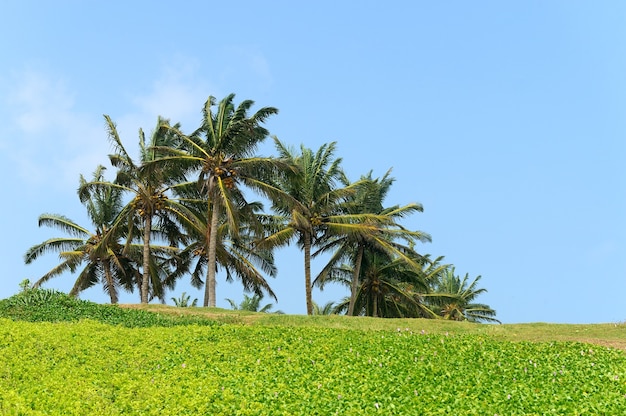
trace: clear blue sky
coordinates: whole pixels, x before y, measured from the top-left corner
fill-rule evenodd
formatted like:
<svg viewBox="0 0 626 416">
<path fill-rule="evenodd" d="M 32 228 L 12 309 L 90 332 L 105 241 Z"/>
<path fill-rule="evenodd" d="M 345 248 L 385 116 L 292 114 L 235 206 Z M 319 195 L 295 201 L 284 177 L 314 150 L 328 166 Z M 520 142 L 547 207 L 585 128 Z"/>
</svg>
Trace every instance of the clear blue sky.
<svg viewBox="0 0 626 416">
<path fill-rule="evenodd" d="M 22 254 L 32 245 L 60 234 L 58 230 L 37 227 L 37 217 L 44 212 L 63 214 L 84 225 L 90 225 L 75 192 L 79 174 L 89 177 L 98 163 L 107 164 L 110 151 L 102 116 L 107 113 L 117 122 L 127 148 L 136 149 L 138 128 L 151 131 L 159 114 L 191 131 L 199 125 L 202 105 L 210 94 L 220 98 L 234 91 L 238 101 L 251 98 L 260 106 L 275 106 L 281 111 L 267 125 L 283 142 L 315 148 L 334 140 L 351 180 L 371 170 L 380 177 L 392 166 L 395 183 L 386 204 L 423 203 L 425 211 L 405 221 L 409 228 L 430 232 L 434 241 L 419 248 L 422 253 L 441 255 L 462 274 L 482 275 L 481 283 L 489 292 L 478 299 L 495 308 L 502 322 L 620 322 L 626 320 L 626 11 L 624 1 L 415 1 L 215 2 L 115 1 L 109 2 L 4 0 L 0 6 L 0 163 L 3 197 L 1 223 L 2 278 L 0 299 L 14 294 L 23 278 L 36 279 L 59 262 L 53 253 L 25 267 Z M 276 307 L 288 313 L 305 313 L 302 255 L 294 248 L 278 252 L 279 276 L 271 282 L 280 299 Z M 226 298 L 242 300 L 241 286 L 224 283 L 222 275 L 218 283 L 218 306 L 227 307 Z M 313 294 L 319 304 L 345 296 L 348 290 L 337 287 Z M 76 276 L 66 275 L 46 285 L 68 291 Z M 107 302 L 100 286 L 84 293 L 83 298 Z M 201 300 L 202 295 L 183 280 L 171 296 L 186 291 Z M 138 302 L 138 293 L 122 296 L 122 302 Z M 269 141 L 261 152 L 268 155 L 274 151 Z"/>
</svg>

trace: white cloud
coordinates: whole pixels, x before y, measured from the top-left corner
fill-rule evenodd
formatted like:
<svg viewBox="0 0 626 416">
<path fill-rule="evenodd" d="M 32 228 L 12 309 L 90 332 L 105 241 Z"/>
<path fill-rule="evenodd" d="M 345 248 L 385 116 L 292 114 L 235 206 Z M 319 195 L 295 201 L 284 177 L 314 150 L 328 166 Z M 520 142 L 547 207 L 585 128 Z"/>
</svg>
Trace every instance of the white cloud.
<svg viewBox="0 0 626 416">
<path fill-rule="evenodd" d="M 78 184 L 78 174 L 93 171 L 96 158 L 102 163 L 106 161 L 107 146 L 103 125 L 96 117 L 80 112 L 75 106 L 75 95 L 62 79 L 56 79 L 34 71 L 27 71 L 15 77 L 6 99 L 6 103 L 11 112 L 10 125 L 6 127 L 16 139 L 17 146 L 13 146 L 9 155 L 5 155 L 16 166 L 19 178 L 26 184 L 66 188 L 69 184 L 72 189 Z"/>
<path fill-rule="evenodd" d="M 172 124 L 181 122 L 183 132 L 190 132 L 198 127 L 202 116 L 202 108 L 209 95 L 215 96 L 219 100 L 232 91 L 226 91 L 204 78 L 198 76 L 199 67 L 194 60 L 184 56 L 178 56 L 171 60 L 177 63 L 176 67 L 170 65 L 163 68 L 161 76 L 152 83 L 151 88 L 147 91 L 130 95 L 128 99 L 135 106 L 134 111 L 116 116 L 111 115 L 117 125 L 118 131 L 131 155 L 135 149 L 138 138 L 138 131 L 141 127 L 148 137 L 156 125 L 158 115 L 168 119 Z M 226 68 L 226 72 L 238 79 L 245 79 L 257 86 L 269 86 L 272 81 L 268 62 L 263 55 L 257 52 L 242 48 L 232 48 L 226 52 L 227 59 L 234 68 Z"/>
<path fill-rule="evenodd" d="M 18 146 L 3 140 L 2 147 L 12 148 L 10 154 L 4 154 L 17 169 L 20 180 L 25 184 L 74 190 L 78 183 L 79 174 L 89 177 L 98 164 L 108 165 L 108 155 L 112 149 L 106 133 L 105 124 L 100 112 L 87 110 L 94 107 L 94 103 L 78 101 L 78 95 L 73 92 L 71 83 L 36 71 L 27 71 L 12 78 L 6 98 L 6 108 L 10 109 L 9 126 L 5 126 L 17 140 Z M 138 131 L 142 127 L 147 137 L 151 134 L 159 115 L 169 119 L 172 123 L 181 122 L 184 131 L 190 132 L 200 125 L 202 106 L 210 94 L 219 97 L 214 89 L 210 90 L 207 82 L 197 77 L 195 67 L 190 64 L 176 68 L 165 68 L 161 77 L 153 82 L 149 90 L 129 96 L 130 110 L 122 114 L 110 113 L 128 152 L 134 157 L 137 151 Z"/>
<path fill-rule="evenodd" d="M 158 116 L 168 119 L 173 123 L 181 122 L 185 130 L 195 129 L 200 121 L 202 106 L 210 94 L 215 95 L 206 81 L 199 79 L 196 75 L 196 68 L 192 63 L 175 67 L 166 67 L 163 71 L 163 75 L 152 84 L 152 89 L 145 94 L 132 96 L 131 100 L 137 108 L 137 112 L 125 115 L 120 121 L 120 126 L 131 127 L 135 134 L 141 126 L 148 135 L 154 127 Z M 190 60 L 181 57 L 177 61 L 184 62 Z"/>
<path fill-rule="evenodd" d="M 47 129 L 62 126 L 66 121 L 66 115 L 73 105 L 73 96 L 67 90 L 62 81 L 53 81 L 36 72 L 28 71 L 21 76 L 15 89 L 9 96 L 9 103 L 18 111 L 16 122 L 19 128 L 27 133 L 40 133 Z"/>
</svg>

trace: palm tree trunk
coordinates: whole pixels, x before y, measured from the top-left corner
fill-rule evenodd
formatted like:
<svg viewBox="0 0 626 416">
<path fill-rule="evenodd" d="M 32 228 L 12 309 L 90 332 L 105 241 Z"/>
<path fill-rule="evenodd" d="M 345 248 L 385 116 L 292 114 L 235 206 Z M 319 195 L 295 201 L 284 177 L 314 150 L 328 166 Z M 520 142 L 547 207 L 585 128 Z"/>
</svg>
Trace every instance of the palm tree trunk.
<svg viewBox="0 0 626 416">
<path fill-rule="evenodd" d="M 148 302 L 149 287 L 150 271 L 150 240 L 152 217 L 148 214 L 145 219 L 144 229 L 143 244 L 143 271 L 140 294 L 141 299 L 141 303 L 147 304 Z"/>
<path fill-rule="evenodd" d="M 204 306 L 215 307 L 216 305 L 216 261 L 217 235 L 219 216 L 219 206 L 214 200 L 209 233 L 209 241 L 208 256 L 207 273 L 204 302 Z"/>
<path fill-rule="evenodd" d="M 374 317 L 378 317 L 378 294 L 375 294 L 373 301 L 373 307 L 372 316 Z"/>
<path fill-rule="evenodd" d="M 308 316 L 313 314 L 312 294 L 311 287 L 311 237 L 309 233 L 306 233 L 304 237 L 304 252 L 305 260 L 304 258 L 305 274 L 305 291 L 307 312 Z"/>
<path fill-rule="evenodd" d="M 118 297 L 113 278 L 111 274 L 110 265 L 110 261 L 105 261 L 104 265 L 104 269 L 105 277 L 107 284 L 107 290 L 110 296 L 111 304 L 118 304 Z"/>
<path fill-rule="evenodd" d="M 359 244 L 357 255 L 355 262 L 354 268 L 351 285 L 351 292 L 349 305 L 348 310 L 348 316 L 354 316 L 354 311 L 359 280 L 360 271 L 364 250 L 363 244 Z"/>
</svg>

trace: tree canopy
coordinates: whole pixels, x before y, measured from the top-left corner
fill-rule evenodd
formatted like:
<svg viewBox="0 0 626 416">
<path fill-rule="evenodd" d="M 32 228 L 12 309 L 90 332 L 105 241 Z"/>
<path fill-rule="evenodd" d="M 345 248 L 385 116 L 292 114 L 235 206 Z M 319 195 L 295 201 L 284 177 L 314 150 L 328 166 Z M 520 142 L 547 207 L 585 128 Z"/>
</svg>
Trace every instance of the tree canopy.
<svg viewBox="0 0 626 416">
<path fill-rule="evenodd" d="M 387 205 L 385 200 L 395 180 L 389 170 L 380 178 L 373 177 L 371 170 L 352 183 L 343 169 L 336 142 L 325 143 L 315 150 L 302 145 L 297 149 L 273 137 L 277 155 L 259 156 L 256 148 L 271 135 L 265 124 L 268 118 L 278 113 L 275 107 L 263 107 L 252 113 L 254 102 L 247 99 L 236 105 L 234 93 L 218 101 L 210 95 L 202 109 L 202 121 L 197 129 L 188 134 L 160 116 L 148 141 L 139 129 L 139 159 L 134 162 L 123 144 L 113 120 L 105 115 L 108 137 L 114 149 L 108 160 L 116 171 L 113 181 L 104 178 L 105 167 L 98 166 L 90 182 L 80 177 L 79 198 L 86 208 L 95 229 L 83 228 L 62 215 L 42 214 L 38 225 L 51 226 L 67 233 L 70 237 L 52 238 L 30 248 L 24 257 L 27 265 L 49 251 L 59 252 L 61 263 L 36 281 L 38 286 L 57 276 L 82 269 L 70 294 L 75 295 L 100 282 L 114 304 L 118 301 L 118 291 L 139 289 L 142 304 L 158 298 L 163 301 L 181 278 L 186 277 L 197 288 L 204 286 L 203 306 L 216 307 L 216 280 L 218 272 L 223 272 L 227 281 L 237 279 L 243 287 L 245 308 L 259 309 L 264 294 L 277 299 L 267 277 L 278 277 L 273 252 L 294 241 L 302 251 L 307 314 L 341 313 L 382 317 L 417 317 L 498 323 L 494 310 L 475 299 L 487 290 L 478 287 L 480 276 L 472 281 L 456 276 L 454 266 L 441 264 L 443 257 L 432 259 L 421 247 L 432 239 L 427 232 L 405 228 L 404 218 L 424 211 L 418 202 Z M 345 283 L 349 296 L 320 308 L 312 299 L 312 287 L 322 287 L 329 282 Z M 311 258 L 329 255 L 326 265 L 312 278 Z M 179 306 L 189 306 L 189 296 L 184 293 L 180 298 L 170 298 Z M 269 212 L 261 202 L 249 200 L 252 194 L 269 201 Z M 234 308 L 244 307 L 229 300 Z"/>
</svg>

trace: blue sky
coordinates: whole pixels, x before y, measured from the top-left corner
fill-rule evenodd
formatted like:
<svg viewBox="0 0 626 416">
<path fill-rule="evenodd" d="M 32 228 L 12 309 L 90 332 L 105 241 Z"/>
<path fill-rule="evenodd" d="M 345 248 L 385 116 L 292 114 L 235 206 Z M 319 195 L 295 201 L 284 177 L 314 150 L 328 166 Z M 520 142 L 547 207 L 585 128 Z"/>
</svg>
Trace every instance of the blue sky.
<svg viewBox="0 0 626 416">
<path fill-rule="evenodd" d="M 481 284 L 489 291 L 478 299 L 494 308 L 503 322 L 621 322 L 626 320 L 626 54 L 626 3 L 619 1 L 463 1 L 431 2 L 419 1 L 213 2 L 117 1 L 109 2 L 5 0 L 0 7 L 4 21 L 0 28 L 0 163 L 3 197 L 1 250 L 3 265 L 0 299 L 16 293 L 23 278 L 36 279 L 59 262 L 53 253 L 26 267 L 22 255 L 32 245 L 60 234 L 57 230 L 37 227 L 37 217 L 44 212 L 64 214 L 80 224 L 90 225 L 76 195 L 79 173 L 89 177 L 97 164 L 107 164 L 109 148 L 102 115 L 109 114 L 116 122 L 128 149 L 136 149 L 138 128 L 151 131 L 159 114 L 191 131 L 198 126 L 204 101 L 212 94 L 219 99 L 234 91 L 237 102 L 250 98 L 260 106 L 276 106 L 281 112 L 267 123 L 270 131 L 284 142 L 316 149 L 325 142 L 337 141 L 344 168 L 353 181 L 370 170 L 381 177 L 390 167 L 396 180 L 386 204 L 423 203 L 425 212 L 407 219 L 405 226 L 430 233 L 434 241 L 418 249 L 433 256 L 443 255 L 461 275 L 482 276 Z M 305 313 L 302 255 L 294 247 L 277 253 L 279 276 L 270 283 L 280 298 L 275 307 L 289 313 Z M 223 282 L 223 275 L 217 286 L 218 306 L 229 307 L 224 298 L 242 300 L 241 286 Z M 348 289 L 333 287 L 313 294 L 319 304 L 345 296 Z M 75 278 L 69 274 L 53 280 L 46 286 L 68 291 Z M 203 294 L 182 281 L 171 296 L 186 292 L 201 300 Z M 101 287 L 88 290 L 80 297 L 106 303 Z M 138 303 L 137 293 L 122 295 L 121 302 Z M 274 150 L 269 139 L 260 152 L 269 156 Z M 314 262 L 314 274 L 322 266 Z"/>
</svg>

